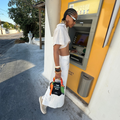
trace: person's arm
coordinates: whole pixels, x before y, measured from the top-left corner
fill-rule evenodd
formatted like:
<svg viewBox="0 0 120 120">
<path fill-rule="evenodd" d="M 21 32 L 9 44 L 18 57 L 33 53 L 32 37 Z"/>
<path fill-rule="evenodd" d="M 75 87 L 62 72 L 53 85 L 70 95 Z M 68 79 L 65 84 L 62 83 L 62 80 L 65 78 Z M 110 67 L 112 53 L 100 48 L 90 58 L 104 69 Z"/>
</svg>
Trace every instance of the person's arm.
<svg viewBox="0 0 120 120">
<path fill-rule="evenodd" d="M 59 51 L 60 45 L 57 45 L 57 44 L 53 46 L 53 52 L 54 50 L 53 54 L 54 52 L 54 58 L 55 66 L 60 66 L 59 63 Z M 55 79 L 61 79 L 61 72 L 57 72 L 59 73 L 55 73 Z"/>
</svg>

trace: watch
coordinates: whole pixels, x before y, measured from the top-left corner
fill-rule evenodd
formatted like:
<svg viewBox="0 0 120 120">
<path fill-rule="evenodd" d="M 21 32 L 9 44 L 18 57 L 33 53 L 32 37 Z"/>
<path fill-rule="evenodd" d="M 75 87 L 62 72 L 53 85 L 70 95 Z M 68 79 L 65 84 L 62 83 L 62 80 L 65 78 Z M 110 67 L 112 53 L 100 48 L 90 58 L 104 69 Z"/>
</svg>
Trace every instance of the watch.
<svg viewBox="0 0 120 120">
<path fill-rule="evenodd" d="M 61 68 L 55 68 L 55 72 L 61 72 Z"/>
</svg>

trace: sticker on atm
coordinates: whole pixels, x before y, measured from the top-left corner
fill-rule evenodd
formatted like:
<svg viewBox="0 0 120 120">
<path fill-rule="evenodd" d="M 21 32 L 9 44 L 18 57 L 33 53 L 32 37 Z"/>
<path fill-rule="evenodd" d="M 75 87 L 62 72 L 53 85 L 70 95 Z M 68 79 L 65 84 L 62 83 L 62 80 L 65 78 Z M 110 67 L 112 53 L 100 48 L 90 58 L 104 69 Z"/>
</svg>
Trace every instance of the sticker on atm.
<svg viewBox="0 0 120 120">
<path fill-rule="evenodd" d="M 72 76 L 73 75 L 75 74 L 73 72 L 69 70 L 69 73 L 68 74 Z"/>
<path fill-rule="evenodd" d="M 74 8 L 74 4 L 70 4 L 69 8 Z"/>
</svg>

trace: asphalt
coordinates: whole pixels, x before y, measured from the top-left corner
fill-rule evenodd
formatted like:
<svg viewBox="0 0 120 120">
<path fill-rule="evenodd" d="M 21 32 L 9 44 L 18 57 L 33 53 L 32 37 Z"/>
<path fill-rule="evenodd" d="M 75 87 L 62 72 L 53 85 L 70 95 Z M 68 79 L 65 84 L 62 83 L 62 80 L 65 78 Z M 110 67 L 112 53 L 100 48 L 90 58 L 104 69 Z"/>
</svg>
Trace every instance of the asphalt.
<svg viewBox="0 0 120 120">
<path fill-rule="evenodd" d="M 63 107 L 58 109 L 47 108 L 47 114 L 43 115 L 40 110 L 39 100 L 39 96 L 45 95 L 44 94 L 49 84 L 49 82 L 42 74 L 44 70 L 44 45 L 42 49 L 39 49 L 39 45 L 22 43 L 20 44 L 16 44 L 9 49 L 4 55 L 0 56 L 0 120 L 91 120 L 87 115 L 86 116 L 82 110 L 80 110 L 66 95 L 65 102 L 65 103 Z"/>
<path fill-rule="evenodd" d="M 23 36 L 23 34 L 21 31 L 20 33 L 8 34 L 4 35 L 0 35 L 0 56 L 6 52 L 7 50 L 13 46 L 16 39 L 18 39 Z"/>
</svg>

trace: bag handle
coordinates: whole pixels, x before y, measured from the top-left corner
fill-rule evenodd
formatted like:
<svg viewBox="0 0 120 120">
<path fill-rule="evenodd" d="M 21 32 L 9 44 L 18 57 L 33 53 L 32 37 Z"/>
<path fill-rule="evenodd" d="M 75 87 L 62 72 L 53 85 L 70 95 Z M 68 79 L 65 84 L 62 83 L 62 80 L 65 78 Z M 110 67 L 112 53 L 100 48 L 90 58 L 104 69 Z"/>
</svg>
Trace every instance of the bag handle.
<svg viewBox="0 0 120 120">
<path fill-rule="evenodd" d="M 61 85 L 63 85 L 63 81 L 61 77 L 60 82 L 61 80 Z M 55 82 L 55 76 L 53 79 L 53 82 Z"/>
</svg>

